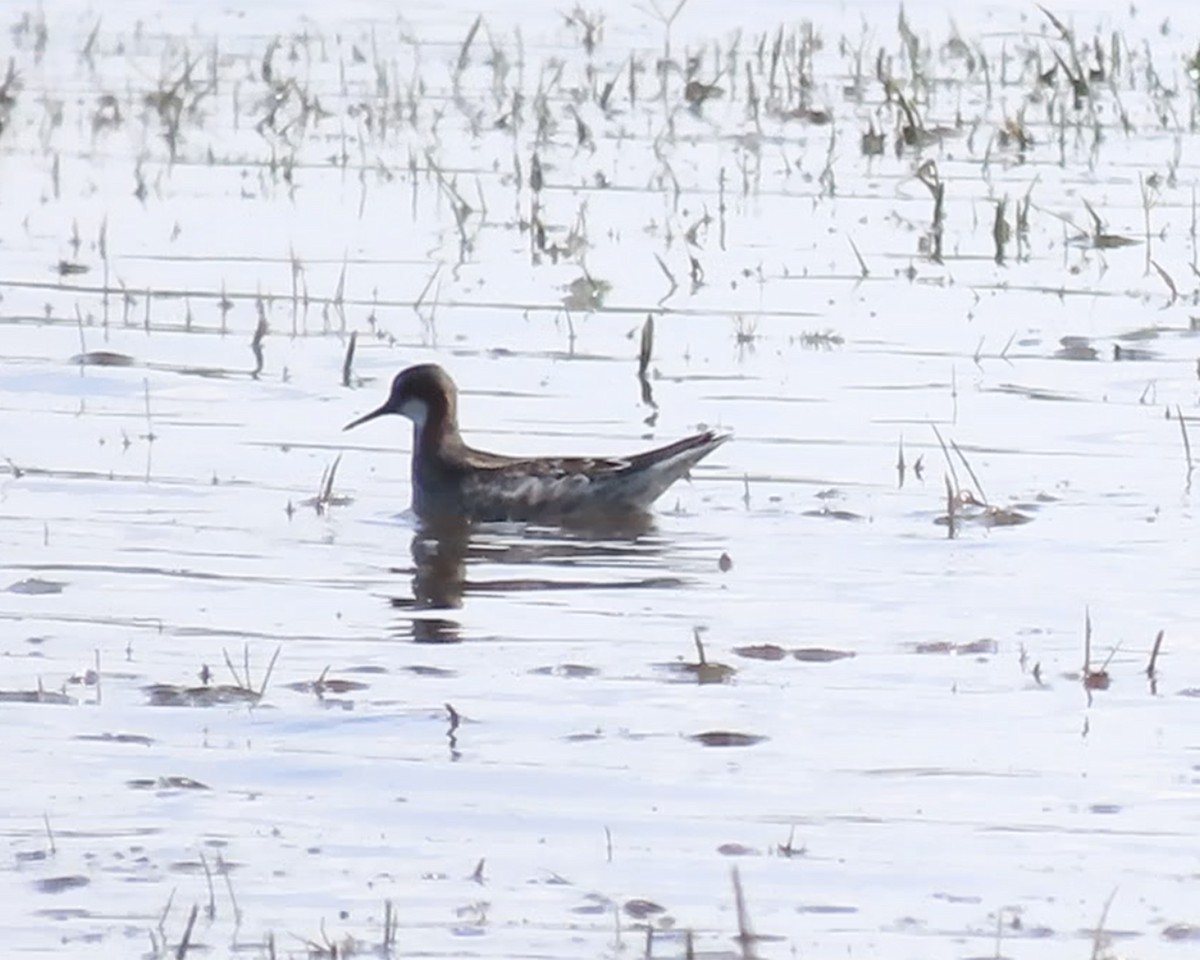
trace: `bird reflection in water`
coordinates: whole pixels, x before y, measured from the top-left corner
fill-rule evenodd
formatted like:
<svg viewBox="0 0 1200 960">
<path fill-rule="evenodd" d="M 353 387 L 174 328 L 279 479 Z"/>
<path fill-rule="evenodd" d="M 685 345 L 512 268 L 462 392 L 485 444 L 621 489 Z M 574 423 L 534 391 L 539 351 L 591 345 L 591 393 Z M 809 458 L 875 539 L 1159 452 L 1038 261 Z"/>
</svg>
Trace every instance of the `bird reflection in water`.
<svg viewBox="0 0 1200 960">
<path fill-rule="evenodd" d="M 647 560 L 661 556 L 667 544 L 655 534 L 653 518 L 644 512 L 560 527 L 541 527 L 508 524 L 426 523 L 414 531 L 411 543 L 412 568 L 394 567 L 393 573 L 411 575 L 411 596 L 394 596 L 390 602 L 402 614 L 395 635 L 421 643 L 461 643 L 461 624 L 457 619 L 433 613 L 461 609 L 468 596 L 547 591 L 670 588 L 684 585 L 684 580 L 673 575 L 648 576 L 627 562 L 632 558 Z M 485 579 L 469 577 L 468 571 L 483 564 L 538 567 L 538 575 Z M 558 577 L 555 571 L 594 572 L 594 577 Z"/>
</svg>

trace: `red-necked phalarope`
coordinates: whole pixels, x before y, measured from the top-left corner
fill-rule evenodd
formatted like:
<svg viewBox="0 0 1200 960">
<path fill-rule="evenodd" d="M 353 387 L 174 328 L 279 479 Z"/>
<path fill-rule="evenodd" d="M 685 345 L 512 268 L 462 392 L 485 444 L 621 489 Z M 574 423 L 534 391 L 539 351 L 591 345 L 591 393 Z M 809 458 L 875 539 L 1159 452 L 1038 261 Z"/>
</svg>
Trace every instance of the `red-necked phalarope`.
<svg viewBox="0 0 1200 960">
<path fill-rule="evenodd" d="M 413 510 L 422 520 L 461 519 L 480 521 L 558 521 L 643 511 L 704 457 L 730 438 L 728 434 L 706 431 L 655 449 L 620 458 L 546 457 L 511 457 L 470 448 L 462 439 L 457 420 L 457 388 L 451 377 L 437 364 L 422 364 L 405 369 L 396 376 L 385 404 L 345 426 L 346 430 L 386 414 L 401 414 L 414 423 L 412 464 Z"/>
</svg>

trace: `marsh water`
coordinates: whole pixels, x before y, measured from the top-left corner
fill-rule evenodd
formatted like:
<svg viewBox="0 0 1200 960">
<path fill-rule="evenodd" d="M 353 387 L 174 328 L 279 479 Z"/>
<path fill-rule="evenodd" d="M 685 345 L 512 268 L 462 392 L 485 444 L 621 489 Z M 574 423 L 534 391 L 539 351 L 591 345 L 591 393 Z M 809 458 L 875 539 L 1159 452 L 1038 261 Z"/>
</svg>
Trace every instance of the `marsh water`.
<svg viewBox="0 0 1200 960">
<path fill-rule="evenodd" d="M 583 957 L 1184 958 L 1200 944 L 1200 666 L 1193 460 L 1200 456 L 1197 15 L 1170 3 L 1115 8 L 905 4 L 591 5 L 540 9 L 488 4 L 9 4 L 0 46 L 0 247 L 0 837 L 5 955 Z M 394 372 L 425 360 L 443 364 L 461 384 L 464 433 L 480 447 L 518 453 L 621 455 L 716 425 L 735 437 L 666 495 L 644 527 L 576 530 L 510 525 L 428 532 L 408 513 L 410 432 L 398 417 L 343 434 L 342 425 L 381 403 Z"/>
</svg>

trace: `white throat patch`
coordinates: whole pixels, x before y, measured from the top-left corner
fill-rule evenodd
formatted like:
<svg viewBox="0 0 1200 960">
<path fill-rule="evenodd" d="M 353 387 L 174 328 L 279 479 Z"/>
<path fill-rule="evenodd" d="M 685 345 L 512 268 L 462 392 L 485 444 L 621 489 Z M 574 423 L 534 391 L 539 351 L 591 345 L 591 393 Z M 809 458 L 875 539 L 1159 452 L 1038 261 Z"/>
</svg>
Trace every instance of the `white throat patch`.
<svg viewBox="0 0 1200 960">
<path fill-rule="evenodd" d="M 429 411 L 428 404 L 423 400 L 416 398 L 409 398 L 400 405 L 398 412 L 403 416 L 411 420 L 418 431 L 422 431 L 428 420 Z"/>
</svg>

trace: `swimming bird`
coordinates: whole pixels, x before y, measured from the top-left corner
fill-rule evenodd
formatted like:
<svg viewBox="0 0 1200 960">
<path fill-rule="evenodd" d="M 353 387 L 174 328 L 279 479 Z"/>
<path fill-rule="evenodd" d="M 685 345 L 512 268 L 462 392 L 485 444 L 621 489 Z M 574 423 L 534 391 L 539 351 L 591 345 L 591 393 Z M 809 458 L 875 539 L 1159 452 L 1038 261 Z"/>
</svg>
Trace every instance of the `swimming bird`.
<svg viewBox="0 0 1200 960">
<path fill-rule="evenodd" d="M 386 414 L 399 414 L 413 422 L 412 509 L 423 520 L 571 522 L 643 512 L 695 464 L 729 439 L 729 435 L 708 430 L 662 447 L 619 458 L 587 457 L 515 457 L 473 449 L 462 440 L 457 419 L 457 387 L 448 373 L 437 364 L 421 364 L 403 369 L 394 379 L 386 403 L 345 426 L 346 431 Z"/>
</svg>

